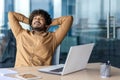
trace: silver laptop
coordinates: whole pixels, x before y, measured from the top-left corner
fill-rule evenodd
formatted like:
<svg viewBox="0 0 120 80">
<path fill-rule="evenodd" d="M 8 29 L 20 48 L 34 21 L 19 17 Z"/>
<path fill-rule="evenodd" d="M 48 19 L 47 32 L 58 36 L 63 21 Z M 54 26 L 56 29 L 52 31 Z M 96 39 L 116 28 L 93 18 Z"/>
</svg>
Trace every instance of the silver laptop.
<svg viewBox="0 0 120 80">
<path fill-rule="evenodd" d="M 49 66 L 44 68 L 38 69 L 38 71 L 49 73 L 58 74 L 63 75 L 77 71 L 85 69 L 87 65 L 90 55 L 94 46 L 94 43 L 89 43 L 91 44 L 86 44 L 82 45 L 72 46 L 69 51 L 65 64 L 61 64 Z"/>
</svg>

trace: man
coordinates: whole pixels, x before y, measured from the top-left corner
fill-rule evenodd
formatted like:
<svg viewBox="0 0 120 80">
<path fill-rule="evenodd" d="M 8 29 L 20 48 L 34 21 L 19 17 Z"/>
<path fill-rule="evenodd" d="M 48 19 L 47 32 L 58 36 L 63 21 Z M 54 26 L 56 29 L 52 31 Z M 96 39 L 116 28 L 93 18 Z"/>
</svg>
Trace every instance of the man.
<svg viewBox="0 0 120 80">
<path fill-rule="evenodd" d="M 8 15 L 9 23 L 12 31 L 16 39 L 17 47 L 17 51 L 16 58 L 15 67 L 28 66 L 35 66 L 46 65 L 50 65 L 51 63 L 52 56 L 57 46 L 60 44 L 67 33 L 71 26 L 73 21 L 73 17 L 71 16 L 65 16 L 58 18 L 57 18 L 52 21 L 51 20 L 50 15 L 45 11 L 40 9 L 38 10 L 34 10 L 31 14 L 29 18 L 29 19 L 23 15 L 19 13 L 13 12 L 9 12 Z M 27 30 L 23 29 L 19 22 L 22 22 L 30 25 L 32 29 L 33 30 Z M 59 28 L 54 32 L 49 32 L 47 31 L 50 26 L 54 26 L 52 25 L 59 25 Z"/>
</svg>

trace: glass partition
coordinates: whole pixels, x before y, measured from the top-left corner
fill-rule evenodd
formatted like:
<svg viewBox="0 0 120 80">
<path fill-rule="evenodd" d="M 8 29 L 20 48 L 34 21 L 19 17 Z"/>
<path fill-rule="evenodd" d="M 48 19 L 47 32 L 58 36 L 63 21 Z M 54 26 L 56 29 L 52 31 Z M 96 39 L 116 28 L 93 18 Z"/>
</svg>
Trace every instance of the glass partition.
<svg viewBox="0 0 120 80">
<path fill-rule="evenodd" d="M 120 31 L 119 26 L 120 26 L 119 22 L 120 24 L 119 16 L 120 18 L 120 7 L 119 5 L 120 1 L 118 0 L 62 0 L 62 3 L 65 5 L 62 5 L 62 15 L 73 15 L 74 19 L 74 22 L 70 31 L 67 36 L 63 42 L 61 46 L 61 51 L 63 54 L 64 55 L 68 53 L 70 46 L 77 45 L 85 44 L 90 43 L 94 43 L 96 44 L 92 52 L 89 62 L 105 62 L 108 60 L 110 60 L 113 66 L 120 67 L 120 65 L 118 65 L 120 62 L 118 59 L 120 58 L 120 50 L 119 52 L 120 46 L 120 40 L 119 42 L 120 36 L 119 36 Z M 66 12 L 63 10 L 66 9 Z M 63 59 L 65 58 L 60 58 Z"/>
</svg>

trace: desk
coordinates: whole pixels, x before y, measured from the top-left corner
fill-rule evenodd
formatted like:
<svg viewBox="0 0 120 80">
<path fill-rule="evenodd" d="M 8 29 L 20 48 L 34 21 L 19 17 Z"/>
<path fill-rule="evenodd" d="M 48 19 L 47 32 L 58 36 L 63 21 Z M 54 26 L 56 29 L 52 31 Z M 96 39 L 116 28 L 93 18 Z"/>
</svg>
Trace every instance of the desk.
<svg viewBox="0 0 120 80">
<path fill-rule="evenodd" d="M 18 71 L 18 73 L 27 73 L 25 72 L 33 73 L 37 75 L 40 75 L 42 78 L 38 80 L 120 80 L 120 69 L 112 67 L 111 68 L 111 75 L 113 75 L 109 78 L 101 78 L 100 75 L 100 63 L 90 63 L 86 66 L 88 67 L 84 70 L 80 71 L 70 74 L 62 76 L 58 75 L 50 74 L 39 72 L 38 71 L 39 68 L 43 68 L 43 66 L 35 67 L 27 67 L 13 68 L 11 69 Z"/>
</svg>

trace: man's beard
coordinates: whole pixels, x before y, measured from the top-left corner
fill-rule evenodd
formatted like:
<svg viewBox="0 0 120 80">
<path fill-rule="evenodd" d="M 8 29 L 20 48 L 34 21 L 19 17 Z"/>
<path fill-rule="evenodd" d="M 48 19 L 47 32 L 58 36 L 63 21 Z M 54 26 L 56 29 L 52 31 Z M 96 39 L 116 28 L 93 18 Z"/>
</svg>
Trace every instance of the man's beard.
<svg viewBox="0 0 120 80">
<path fill-rule="evenodd" d="M 32 26 L 32 30 L 37 31 L 46 31 L 46 30 L 45 26 L 44 28 L 39 27 L 33 28 Z"/>
</svg>

